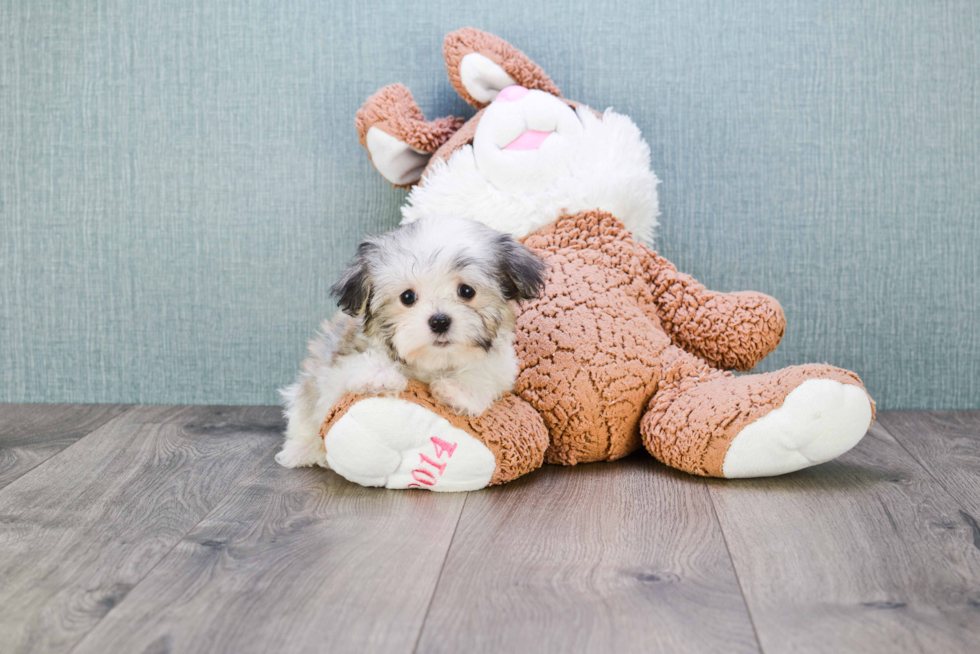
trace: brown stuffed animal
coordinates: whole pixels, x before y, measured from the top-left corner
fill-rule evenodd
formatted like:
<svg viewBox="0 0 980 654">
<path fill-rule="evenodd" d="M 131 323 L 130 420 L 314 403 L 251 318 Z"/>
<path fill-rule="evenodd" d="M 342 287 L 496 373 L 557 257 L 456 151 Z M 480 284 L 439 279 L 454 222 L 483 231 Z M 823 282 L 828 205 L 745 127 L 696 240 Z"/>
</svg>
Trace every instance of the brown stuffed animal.
<svg viewBox="0 0 980 654">
<path fill-rule="evenodd" d="M 406 223 L 426 214 L 458 214 L 513 234 L 546 259 L 549 271 L 544 297 L 525 306 L 518 319 L 516 345 L 522 365 L 515 391 L 478 418 L 459 417 L 435 403 L 424 385 L 413 383 L 400 398 L 345 396 L 329 411 L 321 429 L 329 465 L 345 478 L 366 485 L 437 490 L 470 490 L 509 481 L 546 463 L 567 464 L 619 459 L 643 446 L 662 463 L 694 474 L 729 478 L 778 475 L 830 460 L 856 445 L 871 424 L 875 407 L 856 374 L 826 365 L 795 366 L 767 374 L 734 376 L 728 370 L 749 370 L 776 348 L 785 330 L 784 316 L 778 301 L 757 292 L 717 293 L 708 290 L 631 235 L 648 241 L 656 224 L 658 180 L 649 168 L 649 149 L 629 118 L 609 110 L 602 114 L 562 98 L 556 85 L 523 53 L 493 35 L 467 28 L 447 35 L 443 51 L 452 85 L 479 112 L 467 121 L 449 117 L 427 123 L 406 87 L 396 84 L 377 91 L 357 114 L 357 131 L 377 170 L 396 186 L 414 186 L 402 213 Z"/>
</svg>

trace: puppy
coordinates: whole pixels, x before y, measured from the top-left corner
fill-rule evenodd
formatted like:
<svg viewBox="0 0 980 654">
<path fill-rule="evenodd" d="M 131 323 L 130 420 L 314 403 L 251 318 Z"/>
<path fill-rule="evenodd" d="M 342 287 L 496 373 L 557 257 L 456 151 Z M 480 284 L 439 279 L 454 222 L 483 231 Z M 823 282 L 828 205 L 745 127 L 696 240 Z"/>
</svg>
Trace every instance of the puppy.
<svg viewBox="0 0 980 654">
<path fill-rule="evenodd" d="M 545 266 L 542 260 L 513 238 L 474 221 L 452 217 L 424 217 L 387 234 L 363 241 L 351 265 L 331 290 L 343 312 L 322 324 L 320 333 L 309 344 L 309 357 L 302 364 L 298 382 L 283 390 L 287 420 L 286 441 L 276 460 L 287 468 L 327 463 L 319 429 L 328 411 L 344 393 L 398 395 L 412 379 L 428 384 L 434 397 L 460 414 L 480 415 L 513 386 L 519 368 L 512 345 L 516 310 L 520 301 L 539 297 L 544 285 Z"/>
</svg>

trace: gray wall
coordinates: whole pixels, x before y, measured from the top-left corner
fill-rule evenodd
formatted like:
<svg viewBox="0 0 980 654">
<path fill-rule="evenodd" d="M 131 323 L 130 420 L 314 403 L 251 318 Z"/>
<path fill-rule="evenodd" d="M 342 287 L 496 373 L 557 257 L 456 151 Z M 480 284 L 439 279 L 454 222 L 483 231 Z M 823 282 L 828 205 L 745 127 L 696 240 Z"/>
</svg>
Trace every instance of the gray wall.
<svg viewBox="0 0 980 654">
<path fill-rule="evenodd" d="M 394 227 L 404 195 L 377 177 L 357 143 L 352 119 L 362 100 L 385 83 L 405 82 L 429 117 L 467 111 L 446 80 L 440 51 L 444 33 L 469 24 L 506 37 L 545 67 L 568 97 L 630 114 L 646 135 L 662 185 L 663 217 L 657 248 L 681 268 L 718 290 L 759 289 L 780 298 L 790 323 L 784 342 L 761 369 L 824 360 L 859 371 L 882 408 L 980 407 L 980 117 L 980 4 L 974 0 L 841 2 L 726 0 L 645 3 L 578 0 L 558 4 L 512 0 L 435 2 L 413 12 L 394 0 L 179 0 L 155 2 L 0 0 L 0 401 L 273 403 L 276 387 L 290 380 L 315 324 L 333 311 L 326 291 L 362 234 Z"/>
</svg>

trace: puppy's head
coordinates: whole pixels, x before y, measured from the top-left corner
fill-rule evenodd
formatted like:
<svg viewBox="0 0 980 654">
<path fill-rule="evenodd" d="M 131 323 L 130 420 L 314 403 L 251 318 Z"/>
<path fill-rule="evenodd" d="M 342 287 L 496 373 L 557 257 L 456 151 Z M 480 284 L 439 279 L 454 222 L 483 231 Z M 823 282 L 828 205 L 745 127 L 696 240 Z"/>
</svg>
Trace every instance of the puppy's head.
<svg viewBox="0 0 980 654">
<path fill-rule="evenodd" d="M 353 262 L 332 290 L 344 311 L 353 316 L 363 316 L 365 333 L 382 341 L 393 357 L 421 370 L 431 372 L 454 370 L 484 359 L 498 337 L 512 332 L 517 303 L 540 296 L 544 284 L 545 266 L 541 259 L 511 237 L 471 220 L 449 217 L 425 217 L 385 235 L 363 241 Z"/>
</svg>

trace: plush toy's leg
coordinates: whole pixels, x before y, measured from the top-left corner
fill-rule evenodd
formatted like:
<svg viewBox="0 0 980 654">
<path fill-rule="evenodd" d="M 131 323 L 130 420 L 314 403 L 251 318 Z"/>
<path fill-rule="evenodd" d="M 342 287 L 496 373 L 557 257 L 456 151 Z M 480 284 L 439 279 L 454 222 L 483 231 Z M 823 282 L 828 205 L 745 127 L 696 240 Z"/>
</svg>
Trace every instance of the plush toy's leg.
<svg viewBox="0 0 980 654">
<path fill-rule="evenodd" d="M 781 475 L 830 460 L 849 450 L 864 436 L 873 419 L 874 405 L 855 373 L 825 365 L 795 366 L 770 373 L 737 377 L 706 368 L 699 360 L 685 353 L 674 362 L 649 405 L 641 424 L 641 432 L 645 447 L 658 459 L 671 466 L 699 475 L 731 478 Z"/>
<path fill-rule="evenodd" d="M 467 491 L 507 482 L 541 466 L 548 439 L 543 420 L 527 403 L 512 395 L 506 396 L 481 416 L 472 418 L 455 415 L 434 401 L 425 386 L 414 382 L 397 398 L 344 395 L 327 416 L 321 429 L 328 465 L 347 480 L 366 486 L 380 486 L 396 489 L 415 488 L 439 491 Z"/>
</svg>

